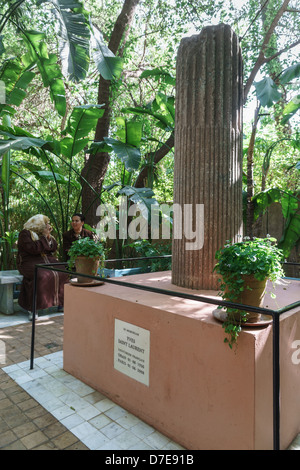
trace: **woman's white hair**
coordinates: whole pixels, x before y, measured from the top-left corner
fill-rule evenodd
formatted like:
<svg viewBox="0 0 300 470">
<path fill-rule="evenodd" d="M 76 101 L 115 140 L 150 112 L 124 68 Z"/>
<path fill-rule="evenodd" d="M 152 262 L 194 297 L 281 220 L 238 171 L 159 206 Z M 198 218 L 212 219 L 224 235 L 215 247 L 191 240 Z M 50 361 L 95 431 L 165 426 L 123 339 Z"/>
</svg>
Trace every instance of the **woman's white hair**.
<svg viewBox="0 0 300 470">
<path fill-rule="evenodd" d="M 36 240 L 42 235 L 45 228 L 46 224 L 50 222 L 49 218 L 46 216 L 42 214 L 37 214 L 29 219 L 24 225 L 24 229 L 28 230 L 32 233 L 32 238 Z"/>
</svg>

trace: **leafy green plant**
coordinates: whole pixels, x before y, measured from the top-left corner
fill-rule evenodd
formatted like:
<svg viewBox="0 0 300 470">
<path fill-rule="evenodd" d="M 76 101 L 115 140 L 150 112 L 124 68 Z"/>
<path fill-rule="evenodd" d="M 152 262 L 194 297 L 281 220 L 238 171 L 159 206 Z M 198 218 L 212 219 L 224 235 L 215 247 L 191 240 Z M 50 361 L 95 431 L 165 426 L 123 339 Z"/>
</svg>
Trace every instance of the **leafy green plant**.
<svg viewBox="0 0 300 470">
<path fill-rule="evenodd" d="M 18 239 L 19 231 L 10 231 L 12 232 L 7 232 L 2 236 L 0 238 L 0 267 L 5 270 L 12 269 L 16 269 L 16 264 L 15 255 L 17 252 L 16 243 Z"/>
<path fill-rule="evenodd" d="M 245 276 L 252 276 L 259 281 L 270 279 L 273 283 L 284 276 L 284 272 L 282 268 L 283 256 L 283 252 L 275 245 L 276 239 L 271 237 L 250 239 L 246 237 L 240 242 L 230 244 L 230 241 L 222 248 L 217 251 L 215 257 L 217 261 L 214 271 L 222 276 L 220 289 L 223 300 L 232 302 L 236 302 L 240 295 L 245 289 L 249 289 L 245 282 Z M 225 333 L 229 335 L 229 339 L 226 337 L 224 341 L 232 348 L 237 341 L 238 336 L 241 330 L 241 324 L 247 321 L 248 313 L 243 310 L 239 310 L 240 321 L 236 320 L 236 309 L 226 307 L 227 317 L 223 325 Z"/>
<path fill-rule="evenodd" d="M 76 258 L 81 256 L 83 257 L 100 259 L 103 263 L 105 257 L 104 252 L 104 248 L 100 241 L 91 239 L 87 237 L 86 238 L 82 238 L 73 242 L 68 252 L 70 258 L 68 262 L 69 267 L 72 267 Z"/>
<path fill-rule="evenodd" d="M 277 202 L 281 204 L 282 212 L 285 223 L 282 236 L 278 243 L 278 247 L 282 250 L 286 258 L 290 255 L 292 248 L 299 242 L 300 236 L 300 220 L 299 197 L 293 194 L 289 191 L 284 191 L 278 188 L 271 188 L 257 194 L 253 197 L 254 217 L 255 221 L 261 213 L 262 215 L 268 207 L 273 203 Z"/>
<path fill-rule="evenodd" d="M 171 253 L 171 249 L 172 241 L 165 241 L 165 243 L 158 243 L 152 242 L 148 240 L 136 240 L 125 246 L 134 250 L 133 255 L 144 258 L 145 257 L 149 259 L 137 262 L 138 265 L 145 269 L 150 265 L 151 272 L 165 271 L 171 269 L 172 260 Z"/>
<path fill-rule="evenodd" d="M 256 93 L 257 97 L 263 106 L 270 107 L 275 103 L 279 101 L 283 94 L 279 91 L 278 86 L 271 77 L 265 77 L 260 81 L 254 83 L 256 89 Z M 293 80 L 298 78 L 300 73 L 300 63 L 296 63 L 283 71 L 279 77 L 277 77 L 278 81 L 281 86 L 285 86 L 285 85 Z M 296 95 L 291 98 L 289 102 L 285 107 L 283 113 L 282 124 L 286 124 L 291 117 L 298 111 L 300 105 L 299 98 L 299 93 L 297 89 Z"/>
<path fill-rule="evenodd" d="M 115 56 L 105 43 L 101 32 L 92 25 L 89 18 L 89 14 L 85 9 L 82 2 L 77 0 L 38 0 L 35 9 L 44 8 L 46 3 L 52 6 L 50 10 L 58 27 L 57 35 L 59 42 L 60 61 L 63 75 L 70 81 L 77 82 L 85 78 L 89 68 L 92 57 L 99 72 L 107 81 L 121 76 L 123 60 Z M 8 2 L 7 9 L 0 20 L 0 34 L 4 31 L 7 21 L 16 26 L 17 31 L 23 35 L 28 46 L 31 57 L 37 64 L 43 78 L 45 86 L 50 86 L 50 92 L 58 110 L 61 111 L 61 104 L 58 99 L 58 90 L 56 81 L 62 79 L 53 54 L 47 55 L 45 48 L 45 33 L 26 31 L 23 25 L 23 19 L 21 15 L 17 25 L 14 20 L 14 13 L 27 0 L 18 0 L 13 3 Z M 2 53 L 5 48 L 2 41 Z"/>
<path fill-rule="evenodd" d="M 82 185 L 88 184 L 74 164 L 74 158 L 88 144 L 90 131 L 95 128 L 98 118 L 102 116 L 104 111 L 101 105 L 84 105 L 74 107 L 68 119 L 66 127 L 63 132 L 61 140 L 55 140 L 50 135 L 47 139 L 38 138 L 17 127 L 8 125 L 0 127 L 0 135 L 4 138 L 0 140 L 0 178 L 2 182 L 2 192 L 5 197 L 4 205 L 4 220 L 9 211 L 8 205 L 10 181 L 11 175 L 24 181 L 36 192 L 43 202 L 48 213 L 53 221 L 58 236 L 58 240 L 61 246 L 61 235 L 68 227 L 72 201 L 70 197 L 79 194 L 77 203 L 73 212 L 77 211 L 81 195 Z M 47 197 L 48 186 L 51 181 L 55 186 L 58 200 L 51 204 Z M 27 155 L 31 155 L 37 158 L 38 164 L 34 164 L 28 160 L 19 160 L 21 152 Z M 40 192 L 32 181 L 31 174 L 43 185 Z M 101 195 L 95 192 L 95 197 L 101 202 Z M 9 231 L 8 222 L 1 231 Z M 66 200 L 63 199 L 66 191 Z M 25 168 L 29 173 L 24 173 Z"/>
</svg>

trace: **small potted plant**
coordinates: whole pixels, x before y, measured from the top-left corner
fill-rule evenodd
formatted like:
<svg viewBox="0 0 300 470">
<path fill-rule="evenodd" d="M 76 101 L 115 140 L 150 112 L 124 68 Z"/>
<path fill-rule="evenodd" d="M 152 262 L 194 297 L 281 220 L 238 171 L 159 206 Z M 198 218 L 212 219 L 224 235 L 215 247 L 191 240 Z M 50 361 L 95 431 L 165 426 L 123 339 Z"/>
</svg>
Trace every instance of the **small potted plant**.
<svg viewBox="0 0 300 470">
<path fill-rule="evenodd" d="M 68 252 L 70 258 L 68 262 L 69 267 L 71 268 L 75 265 L 76 272 L 92 276 L 97 276 L 99 265 L 103 266 L 105 257 L 104 253 L 104 249 L 101 243 L 87 237 L 76 240 L 72 243 L 71 247 Z M 77 283 L 91 283 L 91 279 L 87 277 L 82 277 L 78 276 Z"/>
<path fill-rule="evenodd" d="M 214 270 L 221 275 L 221 279 L 220 294 L 224 300 L 251 306 L 262 306 L 267 280 L 274 282 L 285 275 L 282 268 L 283 258 L 283 252 L 276 245 L 276 239 L 268 236 L 265 238 L 252 238 L 246 237 L 240 242 L 232 243 L 228 242 L 225 246 L 217 251 L 215 257 L 217 261 Z M 229 339 L 226 337 L 224 341 L 229 343 L 231 348 L 236 342 L 243 323 L 257 322 L 260 318 L 260 314 L 248 312 L 238 309 L 234 309 L 226 307 L 226 316 L 223 325 L 225 332 L 229 335 Z M 270 294 L 274 297 L 276 294 Z"/>
</svg>

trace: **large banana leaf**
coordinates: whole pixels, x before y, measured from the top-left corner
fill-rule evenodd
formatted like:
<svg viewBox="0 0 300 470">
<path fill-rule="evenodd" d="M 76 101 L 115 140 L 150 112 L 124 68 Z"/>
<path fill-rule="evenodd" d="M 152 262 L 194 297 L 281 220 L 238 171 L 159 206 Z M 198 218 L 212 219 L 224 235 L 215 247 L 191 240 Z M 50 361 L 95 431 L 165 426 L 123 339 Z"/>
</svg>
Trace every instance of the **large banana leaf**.
<svg viewBox="0 0 300 470">
<path fill-rule="evenodd" d="M 48 164 L 49 161 L 45 152 L 46 149 L 53 154 L 59 156 L 61 152 L 60 146 L 60 142 L 53 140 L 46 140 L 37 138 L 28 132 L 23 129 L 17 127 L 1 126 L 0 124 L 0 135 L 4 136 L 6 139 L 0 140 L 0 156 L 8 150 L 16 150 L 21 151 L 25 153 L 30 153 L 34 155 L 40 160 L 44 163 Z"/>
<path fill-rule="evenodd" d="M 106 80 L 111 80 L 115 78 L 119 78 L 122 72 L 123 62 L 122 58 L 115 56 L 110 50 L 105 43 L 101 32 L 92 25 L 91 24 L 92 34 L 91 39 L 92 51 L 93 57 L 98 70 L 102 77 Z"/>
<path fill-rule="evenodd" d="M 152 105 L 154 111 L 158 111 L 163 113 L 163 115 L 167 117 L 170 126 L 174 126 L 175 120 L 175 100 L 174 96 L 168 96 L 164 94 L 160 93 L 158 93 L 155 98 Z"/>
<path fill-rule="evenodd" d="M 129 121 L 123 117 L 117 117 L 116 120 L 117 125 L 120 126 L 116 134 L 120 139 L 123 142 L 136 147 L 140 147 L 142 138 L 143 123 L 133 119 Z"/>
<path fill-rule="evenodd" d="M 62 135 L 70 134 L 71 138 L 67 136 L 61 141 L 62 153 L 69 158 L 75 155 L 85 147 L 89 142 L 89 132 L 95 129 L 98 120 L 104 113 L 103 105 L 83 105 L 74 108 L 68 120 L 67 126 Z"/>
<path fill-rule="evenodd" d="M 44 183 L 48 183 L 50 181 L 54 181 L 60 184 L 66 185 L 71 184 L 71 186 L 75 188 L 80 189 L 80 183 L 75 179 L 69 180 L 69 178 L 61 173 L 54 167 L 54 172 L 50 171 L 41 169 L 41 167 L 25 160 L 16 162 L 18 166 L 22 165 L 22 167 L 27 169 L 39 180 Z"/>
<path fill-rule="evenodd" d="M 283 125 L 287 123 L 292 116 L 294 116 L 299 109 L 300 107 L 300 94 L 299 94 L 294 97 L 291 100 L 285 107 L 283 110 L 283 117 L 281 121 L 281 122 Z"/>
<path fill-rule="evenodd" d="M 111 147 L 115 154 L 124 164 L 126 170 L 130 172 L 138 169 L 140 164 L 141 158 L 141 154 L 139 148 L 133 146 L 115 139 L 111 138 L 104 138 L 105 142 Z"/>
<path fill-rule="evenodd" d="M 6 152 L 10 150 L 26 150 L 32 147 L 38 147 L 40 148 L 48 144 L 46 143 L 48 142 L 41 139 L 21 136 L 8 140 L 0 140 L 0 155 L 2 155 Z M 1 132 L 0 132 L 1 135 L 3 133 Z"/>
<path fill-rule="evenodd" d="M 254 83 L 256 90 L 257 97 L 263 106 L 270 107 L 280 99 L 282 95 L 278 90 L 276 85 L 270 77 L 266 77 L 262 80 Z M 283 85 L 285 85 L 295 79 L 299 78 L 300 74 L 300 63 L 296 63 L 283 71 L 279 78 L 279 82 Z M 292 98 L 290 102 L 286 105 L 283 111 L 283 115 L 282 124 L 286 124 L 291 117 L 297 112 L 300 107 L 300 95 L 298 94 Z"/>
<path fill-rule="evenodd" d="M 44 86 L 50 88 L 50 96 L 55 105 L 56 109 L 61 116 L 64 116 L 66 111 L 66 104 L 64 84 L 62 77 L 63 77 L 57 62 L 57 58 L 56 54 L 48 54 L 46 42 L 45 41 L 46 37 L 44 33 L 33 31 L 23 31 L 24 39 L 29 52 L 22 58 L 25 62 L 27 59 L 27 66 L 31 68 L 36 63 L 41 74 Z"/>
<path fill-rule="evenodd" d="M 256 89 L 256 91 L 257 97 L 261 103 L 262 106 L 270 107 L 271 106 L 280 99 L 282 95 L 279 92 L 273 80 L 269 77 L 265 77 L 265 78 L 258 82 L 253 83 Z"/>
<path fill-rule="evenodd" d="M 148 219 L 148 216 L 151 211 L 151 207 L 154 203 L 156 205 L 158 204 L 157 200 L 153 197 L 155 193 L 149 188 L 138 188 L 130 186 L 125 186 L 118 191 L 118 195 L 124 195 L 128 197 L 133 203 L 138 204 L 142 214 L 145 219 Z"/>
<path fill-rule="evenodd" d="M 66 136 L 59 142 L 52 139 L 47 140 L 39 139 L 24 131 L 17 128 L 11 128 L 4 126 L 0 126 L 0 135 L 6 136 L 6 140 L 0 140 L 0 155 L 9 150 L 26 150 L 31 149 L 31 151 L 36 152 L 40 149 L 48 150 L 52 153 L 56 155 L 62 154 L 67 157 L 72 157 L 84 148 L 88 144 L 90 131 L 94 129 L 99 118 L 103 115 L 104 111 L 101 105 L 82 105 L 74 108 L 68 120 L 67 126 L 63 133 Z M 42 157 L 43 153 L 37 155 Z"/>
<path fill-rule="evenodd" d="M 81 2 L 76 0 L 39 0 L 36 4 L 51 3 L 54 7 L 53 12 L 56 18 L 59 29 L 59 36 L 60 42 L 59 49 L 62 62 L 62 70 L 65 77 L 72 81 L 77 82 L 85 78 L 89 65 L 90 34 L 90 30 L 88 26 L 87 21 L 83 13 L 83 7 Z"/>
<path fill-rule="evenodd" d="M 155 68 L 155 69 L 143 71 L 141 75 L 140 74 L 140 78 L 145 78 L 152 77 L 156 79 L 161 79 L 167 84 L 169 84 L 175 86 L 176 84 L 176 79 L 168 72 L 162 68 Z"/>
<path fill-rule="evenodd" d="M 8 60 L 4 62 L 0 70 L 0 79 L 5 85 L 5 103 L 0 104 L 0 115 L 6 112 L 12 114 L 16 111 L 10 106 L 19 106 L 22 102 L 26 95 L 26 89 L 31 81 L 32 81 L 35 75 L 33 72 L 26 70 L 24 66 L 19 60 L 16 59 L 12 60 Z"/>
<path fill-rule="evenodd" d="M 293 97 L 290 101 L 285 107 L 283 111 L 283 115 L 282 124 L 286 124 L 291 117 L 299 110 L 300 106 L 300 93 Z M 300 63 L 297 63 L 286 69 L 281 75 L 279 79 L 281 84 L 285 85 L 295 79 L 298 79 L 300 75 Z"/>
<path fill-rule="evenodd" d="M 121 110 L 126 113 L 132 113 L 138 115 L 148 115 L 153 117 L 156 121 L 156 125 L 160 128 L 167 131 L 174 131 L 175 115 L 174 97 L 169 97 L 162 94 L 158 94 L 151 104 L 144 107 L 131 107 Z"/>
<path fill-rule="evenodd" d="M 279 202 L 281 201 L 282 191 L 278 188 L 270 188 L 270 189 L 260 192 L 253 197 L 252 199 L 254 210 L 254 220 L 256 220 L 259 216 L 260 215 L 264 213 L 268 206 L 275 202 Z"/>
<path fill-rule="evenodd" d="M 296 78 L 298 78 L 300 75 L 300 63 L 297 63 L 293 65 L 284 70 L 280 77 L 279 76 L 280 83 L 284 85 Z"/>
</svg>

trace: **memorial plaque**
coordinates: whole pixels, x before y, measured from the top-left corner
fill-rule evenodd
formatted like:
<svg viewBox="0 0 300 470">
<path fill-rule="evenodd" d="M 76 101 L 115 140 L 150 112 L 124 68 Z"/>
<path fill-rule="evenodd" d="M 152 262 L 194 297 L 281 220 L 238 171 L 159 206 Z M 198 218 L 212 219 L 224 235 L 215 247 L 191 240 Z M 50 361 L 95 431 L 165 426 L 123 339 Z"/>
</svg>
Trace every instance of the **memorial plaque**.
<svg viewBox="0 0 300 470">
<path fill-rule="evenodd" d="M 132 324 L 116 319 L 115 320 L 114 355 L 114 368 L 120 372 L 148 386 L 149 386 L 149 368 L 150 346 L 150 331 Z"/>
</svg>

